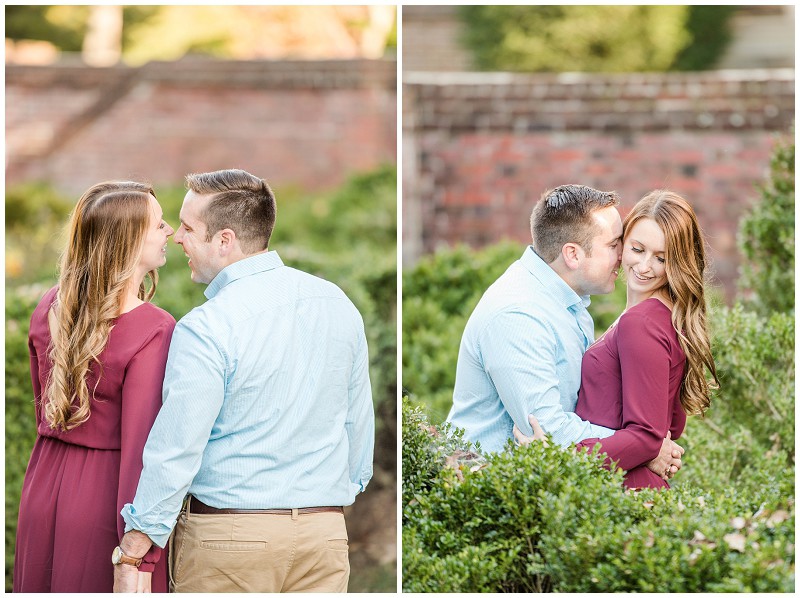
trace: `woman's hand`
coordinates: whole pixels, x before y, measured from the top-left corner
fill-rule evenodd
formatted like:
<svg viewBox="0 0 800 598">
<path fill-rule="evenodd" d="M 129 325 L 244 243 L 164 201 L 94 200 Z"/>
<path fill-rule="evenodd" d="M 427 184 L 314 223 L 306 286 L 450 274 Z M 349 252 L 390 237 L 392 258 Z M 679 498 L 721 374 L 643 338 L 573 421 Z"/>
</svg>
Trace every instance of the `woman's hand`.
<svg viewBox="0 0 800 598">
<path fill-rule="evenodd" d="M 651 461 L 645 464 L 647 468 L 666 481 L 673 477 L 682 467 L 682 461 L 681 457 L 685 451 L 680 445 L 671 440 L 671 433 L 669 430 L 666 437 L 662 443 L 662 446 L 658 456 Z"/>
<path fill-rule="evenodd" d="M 138 578 L 137 588 L 136 593 L 151 593 L 151 584 L 152 572 L 143 572 L 139 571 Z"/>
<path fill-rule="evenodd" d="M 515 424 L 513 428 L 513 435 L 519 445 L 525 446 L 535 441 L 541 441 L 546 447 L 548 444 L 545 433 L 539 424 L 537 419 L 531 414 L 529 414 L 528 419 L 534 433 L 533 436 L 527 436 L 523 434 Z"/>
</svg>

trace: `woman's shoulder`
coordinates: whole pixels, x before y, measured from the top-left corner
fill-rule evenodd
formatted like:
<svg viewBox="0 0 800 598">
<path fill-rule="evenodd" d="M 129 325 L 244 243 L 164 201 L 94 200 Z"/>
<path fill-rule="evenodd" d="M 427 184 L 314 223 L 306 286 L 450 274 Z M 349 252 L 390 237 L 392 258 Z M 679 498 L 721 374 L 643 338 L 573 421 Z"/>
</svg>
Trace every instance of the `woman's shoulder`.
<svg viewBox="0 0 800 598">
<path fill-rule="evenodd" d="M 670 337 L 676 336 L 672 323 L 672 314 L 670 308 L 657 298 L 649 298 L 626 310 L 621 316 L 618 324 L 620 331 L 644 333 L 655 334 L 660 332 Z"/>
<path fill-rule="evenodd" d="M 114 336 L 121 338 L 140 338 L 145 344 L 155 337 L 162 336 L 171 338 L 176 322 L 174 317 L 167 311 L 149 302 L 145 302 L 130 311 L 125 313 L 118 317 L 114 327 Z"/>
<path fill-rule="evenodd" d="M 148 347 L 161 347 L 165 352 L 169 346 L 175 325 L 175 318 L 164 310 L 150 303 L 146 302 L 118 317 L 111 331 L 106 353 L 107 357 L 124 361 L 132 358 Z"/>
<path fill-rule="evenodd" d="M 645 319 L 654 319 L 660 321 L 671 321 L 672 312 L 669 306 L 656 297 L 651 297 L 626 310 L 620 318 L 620 320 L 627 319 L 629 320 L 634 319 L 638 320 Z"/>
<path fill-rule="evenodd" d="M 174 326 L 175 322 L 175 318 L 167 311 L 149 302 L 145 302 L 132 310 L 121 315 L 119 320 L 124 320 L 140 324 L 145 322 L 151 325 L 156 324 L 162 324 Z"/>
<path fill-rule="evenodd" d="M 57 298 L 58 286 L 56 285 L 46 291 L 38 303 L 31 316 L 31 332 L 35 332 L 38 327 L 47 327 L 48 317 L 48 313 L 51 307 Z"/>
<path fill-rule="evenodd" d="M 50 308 L 57 298 L 58 289 L 58 285 L 55 285 L 47 290 L 42 296 L 38 303 L 36 309 L 35 307 L 34 313 L 40 312 L 42 311 L 46 313 Z"/>
</svg>

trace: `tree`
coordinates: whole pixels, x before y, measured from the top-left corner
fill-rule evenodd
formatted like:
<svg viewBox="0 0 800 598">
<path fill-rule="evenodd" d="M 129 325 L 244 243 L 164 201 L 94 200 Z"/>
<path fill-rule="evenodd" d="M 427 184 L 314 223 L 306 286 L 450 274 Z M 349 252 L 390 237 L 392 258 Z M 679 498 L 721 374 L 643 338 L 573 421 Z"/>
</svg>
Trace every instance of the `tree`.
<svg viewBox="0 0 800 598">
<path fill-rule="evenodd" d="M 120 5 L 91 5 L 90 10 L 88 27 L 83 44 L 83 58 L 86 63 L 93 66 L 108 66 L 116 64 L 120 60 L 122 46 L 123 11 Z"/>
<path fill-rule="evenodd" d="M 738 7 L 732 6 L 702 5 L 693 5 L 689 7 L 689 14 L 686 27 L 691 37 L 691 43 L 678 54 L 670 70 L 687 71 L 705 70 L 714 67 L 732 39 L 730 20 Z"/>
<path fill-rule="evenodd" d="M 102 5 L 80 6 L 54 5 L 17 5 L 5 7 L 6 27 L 5 34 L 7 39 L 14 41 L 33 40 L 49 42 L 58 50 L 64 52 L 83 52 L 83 58 L 89 64 L 100 66 L 118 62 L 120 53 L 131 45 L 131 32 L 141 25 L 148 23 L 162 8 L 158 6 L 112 6 Z"/>
<path fill-rule="evenodd" d="M 87 27 L 89 6 L 62 7 L 56 6 L 24 5 L 5 6 L 5 15 L 6 25 L 5 34 L 6 38 L 16 41 L 21 40 L 38 40 L 50 42 L 60 50 L 76 52 L 80 51 Z"/>
<path fill-rule="evenodd" d="M 396 46 L 396 6 L 246 6 L 212 5 L 109 6 L 105 5 L 75 6 L 6 6 L 6 37 L 12 41 L 39 40 L 51 43 L 58 50 L 65 52 L 83 52 L 83 59 L 88 64 L 103 66 L 118 62 L 121 56 L 128 64 L 137 65 L 153 60 L 177 60 L 188 54 L 203 54 L 225 59 L 280 59 L 381 58 L 389 47 Z"/>
<path fill-rule="evenodd" d="M 459 9 L 467 30 L 462 40 L 473 53 L 476 67 L 483 70 L 503 70 L 525 72 L 560 72 L 564 71 L 609 72 L 664 71 L 680 68 L 710 68 L 728 41 L 724 34 L 731 7 L 694 7 L 682 5 L 660 6 L 656 5 L 578 6 L 572 5 L 540 6 L 470 5 Z M 717 32 L 714 43 L 705 44 L 711 19 Z M 694 47 L 702 47 L 705 54 L 698 57 Z"/>
<path fill-rule="evenodd" d="M 747 299 L 749 306 L 764 314 L 772 311 L 785 312 L 794 311 L 795 221 L 794 161 L 795 155 L 794 141 L 788 140 L 776 144 L 770 166 L 770 176 L 759 188 L 762 198 L 741 221 L 738 241 L 745 260 L 742 266 L 739 287 Z"/>
</svg>

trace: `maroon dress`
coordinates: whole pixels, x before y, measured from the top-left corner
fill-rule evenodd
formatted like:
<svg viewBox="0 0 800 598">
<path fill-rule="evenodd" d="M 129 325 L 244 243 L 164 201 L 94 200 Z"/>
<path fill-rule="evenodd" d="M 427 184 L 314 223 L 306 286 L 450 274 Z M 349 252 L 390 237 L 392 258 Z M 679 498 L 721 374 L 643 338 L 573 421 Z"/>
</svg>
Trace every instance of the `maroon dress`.
<svg viewBox="0 0 800 598">
<path fill-rule="evenodd" d="M 679 399 L 686 359 L 671 321 L 671 310 L 656 298 L 649 298 L 626 311 L 614 326 L 587 350 L 583 358 L 581 386 L 575 413 L 583 419 L 618 431 L 606 439 L 591 438 L 583 440 L 577 446 L 590 448 L 600 441 L 601 451 L 608 454 L 607 464 L 618 460 L 618 466 L 626 471 L 624 485 L 628 488 L 668 488 L 669 484 L 644 465 L 657 456 L 668 430 L 676 440 L 684 430 L 686 418 Z"/>
<path fill-rule="evenodd" d="M 89 420 L 65 433 L 51 429 L 44 418 L 42 391 L 51 367 L 47 354 L 50 337 L 47 314 L 56 296 L 57 288 L 47 292 L 32 315 L 29 337 L 32 382 L 36 404 L 37 437 L 23 483 L 17 532 L 13 586 L 14 592 L 111 592 L 113 588 L 112 552 L 125 530 L 120 512 L 125 502 L 132 502 L 141 472 L 143 447 L 161 404 L 161 393 L 167 355 L 175 320 L 171 315 L 148 302 L 118 317 L 99 360 L 102 366 L 98 384 L 98 368 L 93 367 L 86 381 L 91 389 L 97 382 Z M 166 558 L 160 558 L 162 550 L 154 545 L 139 570 L 152 572 L 152 592 L 167 592 Z"/>
</svg>

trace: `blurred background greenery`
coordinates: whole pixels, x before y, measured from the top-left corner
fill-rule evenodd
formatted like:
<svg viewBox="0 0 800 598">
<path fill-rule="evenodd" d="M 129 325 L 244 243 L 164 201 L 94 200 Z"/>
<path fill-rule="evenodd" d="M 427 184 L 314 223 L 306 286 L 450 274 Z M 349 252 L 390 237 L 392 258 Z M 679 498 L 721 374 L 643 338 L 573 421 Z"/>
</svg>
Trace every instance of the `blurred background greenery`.
<svg viewBox="0 0 800 598">
<path fill-rule="evenodd" d="M 495 70 L 529 72 L 587 72 L 692 71 L 712 68 L 720 57 L 731 39 L 730 19 L 736 10 L 735 6 L 674 5 L 582 6 L 571 5 L 543 6 L 470 5 L 461 7 L 460 13 L 465 25 L 463 43 L 472 51 L 475 65 L 480 70 Z"/>
<path fill-rule="evenodd" d="M 362 518 L 369 520 L 372 529 L 364 529 L 365 523 L 355 516 L 347 521 L 353 541 L 351 591 L 395 591 L 395 562 L 386 558 L 386 550 L 394 557 L 394 528 L 384 531 L 386 510 L 394 514 L 396 483 L 396 253 L 396 169 L 392 164 L 351 178 L 336 191 L 309 194 L 297 189 L 276 189 L 278 217 L 271 245 L 287 264 L 334 282 L 352 299 L 364 318 L 370 352 L 370 370 L 377 424 L 374 477 L 366 493 L 358 499 L 354 508 L 363 508 Z M 6 275 L 6 419 L 6 487 L 6 589 L 10 592 L 18 505 L 23 476 L 36 434 L 27 347 L 27 334 L 31 312 L 44 292 L 57 281 L 56 263 L 63 244 L 65 222 L 76 198 L 64 197 L 47 185 L 32 184 L 8 189 L 6 197 L 6 250 L 8 265 Z M 167 264 L 159 270 L 159 285 L 153 302 L 171 313 L 177 319 L 204 301 L 203 286 L 191 282 L 182 249 L 173 243 L 168 244 Z M 166 220 L 177 228 L 178 214 L 185 190 L 176 187 L 155 189 Z M 365 547 L 371 532 L 380 538 L 371 544 L 383 544 L 384 554 L 376 554 L 377 547 Z"/>
<path fill-rule="evenodd" d="M 289 58 L 375 58 L 396 53 L 395 6 L 322 6 L 318 7 L 278 6 L 87 5 L 83 6 L 51 5 L 14 5 L 5 7 L 7 55 L 13 59 L 22 53 L 45 60 L 62 55 L 80 55 L 87 64 L 101 65 L 119 62 L 135 66 L 154 60 L 176 60 L 188 54 L 211 56 L 222 59 Z"/>
</svg>

